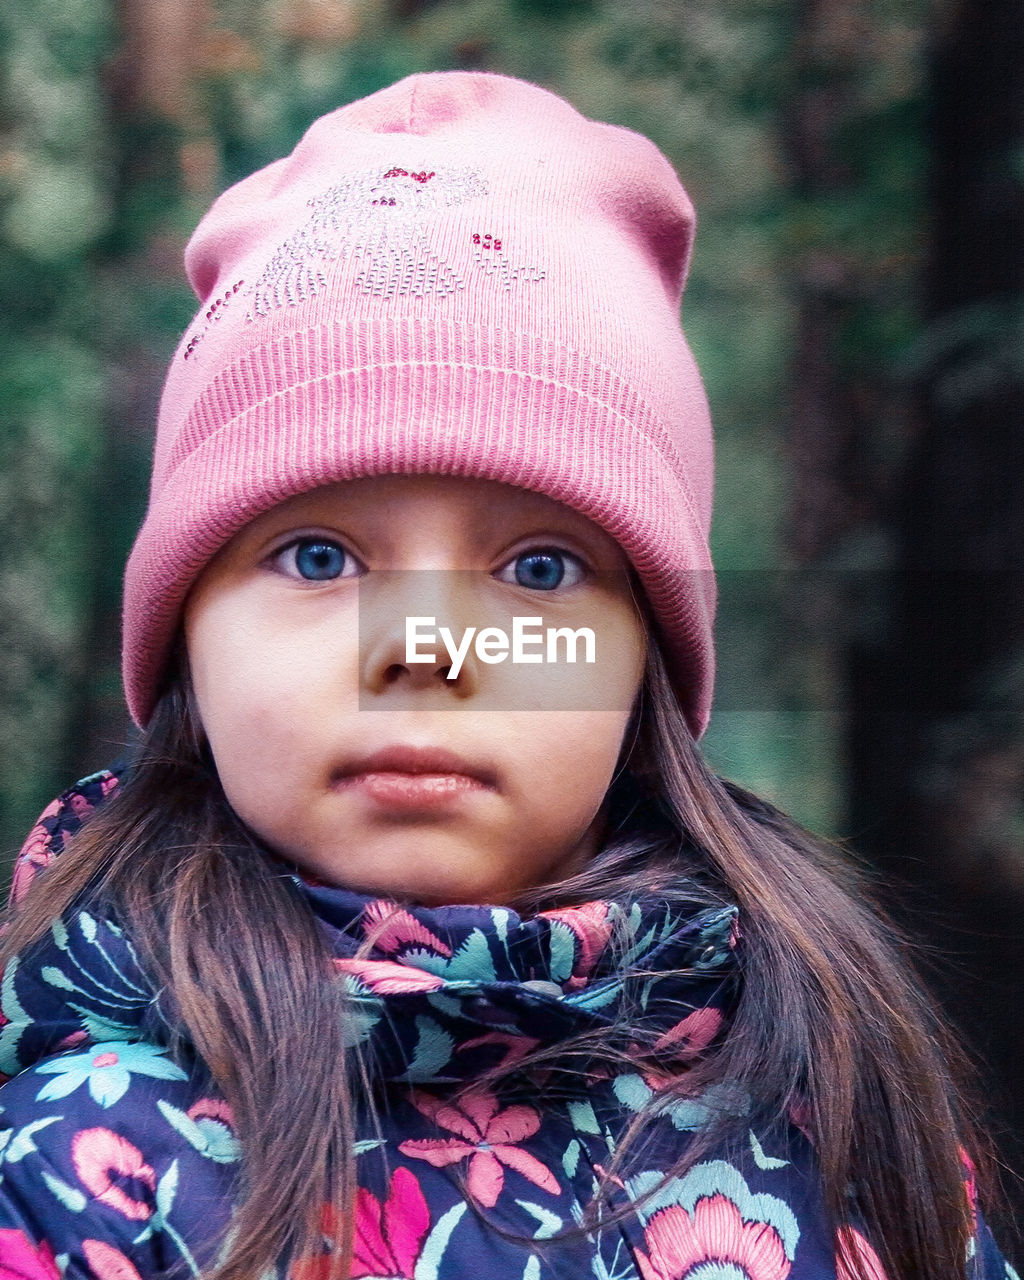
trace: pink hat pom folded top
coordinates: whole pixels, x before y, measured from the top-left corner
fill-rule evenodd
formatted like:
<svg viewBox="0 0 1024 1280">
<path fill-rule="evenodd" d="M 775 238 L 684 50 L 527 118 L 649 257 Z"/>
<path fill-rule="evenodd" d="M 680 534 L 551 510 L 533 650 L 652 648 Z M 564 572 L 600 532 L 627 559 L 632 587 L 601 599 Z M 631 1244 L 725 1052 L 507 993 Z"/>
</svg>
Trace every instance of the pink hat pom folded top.
<svg viewBox="0 0 1024 1280">
<path fill-rule="evenodd" d="M 144 725 L 158 697 L 188 590 L 211 557 L 252 518 L 292 495 L 339 480 L 390 473 L 432 473 L 492 479 L 547 494 L 588 516 L 620 541 L 644 584 L 676 688 L 695 735 L 706 726 L 712 693 L 714 585 L 708 546 L 713 468 L 710 418 L 700 376 L 680 328 L 679 307 L 693 240 L 694 209 L 668 162 L 647 139 L 619 127 L 589 121 L 552 93 L 520 81 L 483 73 L 448 72 L 414 76 L 318 119 L 292 153 L 225 191 L 203 219 L 186 250 L 186 267 L 202 306 L 173 358 L 161 401 L 148 513 L 127 565 L 124 608 L 124 677 L 130 712 Z"/>
</svg>

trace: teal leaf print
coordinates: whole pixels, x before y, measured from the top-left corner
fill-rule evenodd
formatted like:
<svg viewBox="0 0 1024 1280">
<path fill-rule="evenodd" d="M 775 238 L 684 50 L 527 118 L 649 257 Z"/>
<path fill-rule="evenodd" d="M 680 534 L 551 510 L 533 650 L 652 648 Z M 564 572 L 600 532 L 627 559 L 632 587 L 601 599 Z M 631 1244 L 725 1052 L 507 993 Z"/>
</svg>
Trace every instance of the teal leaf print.
<svg viewBox="0 0 1024 1280">
<path fill-rule="evenodd" d="M 491 915 L 497 938 L 504 944 L 507 939 L 508 926 L 510 917 L 507 909 L 501 908 L 491 908 Z"/>
<path fill-rule="evenodd" d="M 166 1172 L 160 1179 L 156 1188 L 155 1200 L 158 1214 L 165 1222 L 173 1207 L 178 1187 L 178 1161 L 174 1160 Z"/>
<path fill-rule="evenodd" d="M 171 1126 L 196 1150 L 216 1163 L 234 1163 L 240 1159 L 241 1149 L 238 1141 L 224 1124 L 208 1118 L 194 1119 L 162 1098 L 157 1101 L 158 1109 Z"/>
<path fill-rule="evenodd" d="M 539 1223 L 534 1233 L 534 1239 L 550 1239 L 560 1230 L 563 1224 L 562 1218 L 553 1212 L 531 1202 L 517 1200 L 516 1204 Z"/>
<path fill-rule="evenodd" d="M 41 1174 L 44 1182 L 53 1194 L 65 1208 L 74 1213 L 81 1213 L 87 1205 L 87 1197 L 79 1190 L 72 1187 L 61 1179 L 44 1169 Z"/>
<path fill-rule="evenodd" d="M 464 1201 L 450 1208 L 437 1222 L 428 1235 L 414 1269 L 413 1280 L 439 1280 L 439 1268 L 452 1233 L 468 1208 L 468 1204 Z"/>
<path fill-rule="evenodd" d="M 617 1076 L 613 1082 L 613 1090 L 619 1102 L 634 1112 L 640 1112 L 647 1104 L 653 1095 L 653 1090 L 648 1086 L 640 1075 L 635 1073 L 631 1073 Z"/>
<path fill-rule="evenodd" d="M 88 913 L 83 911 L 79 916 L 78 921 L 82 933 L 88 943 L 94 943 L 97 936 L 97 927 L 94 918 Z"/>
<path fill-rule="evenodd" d="M 126 1023 L 117 1022 L 93 1012 L 70 1000 L 67 1007 L 80 1016 L 83 1027 L 91 1039 L 98 1042 L 119 1041 L 129 1041 L 133 1039 L 134 1027 Z"/>
<path fill-rule="evenodd" d="M 562 1165 L 568 1178 L 575 1178 L 577 1172 L 581 1150 L 581 1145 L 577 1139 L 573 1139 L 567 1147 L 562 1157 Z"/>
<path fill-rule="evenodd" d="M 611 979 L 604 982 L 595 983 L 567 997 L 566 1003 L 578 1008 L 588 1011 L 598 1010 L 608 1005 L 618 998 L 623 988 L 623 983 L 617 979 Z"/>
<path fill-rule="evenodd" d="M 524 1269 L 523 1280 L 539 1280 L 540 1274 L 540 1262 L 536 1255 L 531 1255 Z"/>
<path fill-rule="evenodd" d="M 571 1101 L 566 1105 L 574 1128 L 578 1132 L 598 1135 L 602 1132 L 592 1105 L 587 1099 L 580 1101 Z"/>
<path fill-rule="evenodd" d="M 681 1131 L 688 1132 L 694 1132 L 700 1130 L 712 1120 L 716 1113 L 705 1099 L 688 1099 L 672 1104 L 664 1109 L 675 1127 Z"/>
<path fill-rule="evenodd" d="M 552 980 L 558 983 L 563 983 L 571 977 L 575 960 L 575 936 L 566 924 L 560 921 L 556 921 L 551 924 L 550 935 L 550 971 Z"/>
<path fill-rule="evenodd" d="M 61 970 L 53 966 L 44 966 L 41 971 L 41 977 L 47 984 L 62 990 L 73 992 L 77 989 L 73 981 Z"/>
<path fill-rule="evenodd" d="M 62 1120 L 64 1116 L 50 1116 L 32 1122 L 17 1131 L 10 1139 L 3 1151 L 3 1159 L 5 1163 L 17 1163 L 26 1156 L 39 1150 L 33 1140 L 34 1135 L 52 1124 Z"/>
<path fill-rule="evenodd" d="M 592 1269 L 596 1280 L 636 1280 L 637 1272 L 630 1253 L 620 1237 L 616 1243 L 610 1266 L 601 1253 L 597 1253 L 592 1260 Z M 715 1277 L 713 1274 L 709 1277 L 705 1275 L 704 1280 L 747 1280 L 746 1276 L 735 1276 Z"/>
<path fill-rule="evenodd" d="M 168 1122 L 192 1147 L 201 1152 L 205 1151 L 206 1141 L 197 1124 L 183 1111 L 175 1107 L 164 1099 L 157 1099 L 157 1108 Z"/>
<path fill-rule="evenodd" d="M 438 1013 L 448 1017 L 460 1017 L 462 1013 L 462 1006 L 459 1000 L 442 992 L 432 992 L 427 997 L 427 1001 Z"/>
<path fill-rule="evenodd" d="M 51 931 L 55 942 L 59 950 L 66 951 L 69 944 L 69 936 L 64 922 L 62 917 L 58 917 L 51 923 Z"/>
<path fill-rule="evenodd" d="M 445 1031 L 431 1018 L 421 1016 L 416 1018 L 417 1041 L 412 1060 L 408 1069 L 400 1078 L 412 1082 L 423 1082 L 437 1077 L 451 1060 L 455 1044 L 453 1037 Z"/>
<path fill-rule="evenodd" d="M 755 1133 L 751 1130 L 749 1136 L 752 1150 L 757 1167 L 766 1171 L 776 1170 L 787 1166 L 790 1162 L 783 1159 L 767 1156 L 764 1151 Z"/>
<path fill-rule="evenodd" d="M 168 1216 L 173 1206 L 178 1186 L 178 1163 L 176 1159 L 158 1182 L 155 1196 L 156 1210 L 147 1227 L 134 1243 L 141 1243 L 154 1231 L 161 1231 L 175 1246 L 192 1275 L 199 1276 L 200 1270 L 182 1235 L 169 1223 Z"/>
<path fill-rule="evenodd" d="M 497 979 L 486 933 L 477 927 L 469 936 L 452 958 L 443 964 L 443 974 L 448 979 L 463 979 L 481 982 L 495 982 Z"/>
<path fill-rule="evenodd" d="M 659 1102 L 654 1091 L 639 1074 L 631 1073 L 616 1077 L 612 1083 L 613 1091 L 621 1104 L 637 1112 L 652 1104 L 656 1113 L 665 1115 L 677 1129 L 683 1132 L 697 1132 L 715 1119 L 723 1115 L 736 1116 L 744 1115 L 749 1109 L 749 1098 L 743 1091 L 727 1083 L 712 1085 L 696 1098 L 673 1099 L 670 1095 Z"/>
<path fill-rule="evenodd" d="M 354 981 L 351 975 L 345 975 L 345 987 L 349 997 L 346 1001 L 342 1021 L 342 1040 L 345 1048 L 351 1048 L 368 1040 L 374 1028 L 380 1020 L 380 1000 L 376 997 L 363 995 L 356 991 Z"/>
<path fill-rule="evenodd" d="M 4 970 L 0 990 L 0 1008 L 6 1021 L 0 1034 L 0 1071 L 7 1075 L 16 1075 L 23 1067 L 17 1055 L 17 1047 L 30 1021 L 29 1016 L 21 1005 L 15 990 L 15 977 L 18 967 L 18 957 L 13 957 Z"/>
</svg>

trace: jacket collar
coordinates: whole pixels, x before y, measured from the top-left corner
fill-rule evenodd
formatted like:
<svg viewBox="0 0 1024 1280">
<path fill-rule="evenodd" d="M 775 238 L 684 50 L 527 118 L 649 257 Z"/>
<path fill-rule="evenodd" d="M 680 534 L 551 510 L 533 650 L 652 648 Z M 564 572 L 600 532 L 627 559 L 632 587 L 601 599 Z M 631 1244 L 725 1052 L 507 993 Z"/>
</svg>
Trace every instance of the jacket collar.
<svg viewBox="0 0 1024 1280">
<path fill-rule="evenodd" d="M 353 1015 L 353 1042 L 364 1045 L 378 1076 L 420 1082 L 457 1082 L 578 1036 L 605 1056 L 638 1048 L 676 1060 L 703 1049 L 729 1014 L 736 995 L 737 910 L 732 906 L 699 906 L 653 897 L 627 904 L 599 901 L 524 918 L 507 908 L 483 906 L 409 907 L 325 886 L 303 885 L 345 983 Z"/>
<path fill-rule="evenodd" d="M 317 919 L 348 993 L 352 1044 L 360 1044 L 379 1078 L 420 1082 L 466 1081 L 485 1071 L 574 1040 L 571 1064 L 579 1068 L 587 1041 L 593 1058 L 624 1053 L 685 1060 L 707 1047 L 731 1012 L 739 985 L 737 908 L 720 902 L 709 906 L 706 894 L 683 884 L 672 897 L 652 895 L 628 903 L 597 901 L 524 918 L 508 908 L 491 906 L 408 906 L 294 878 Z M 133 947 L 114 921 L 97 921 L 84 909 L 62 922 L 6 975 L 0 1036 L 0 1069 L 19 1070 L 60 1043 L 167 1037 L 158 997 L 137 965 Z M 38 868 L 55 858 L 89 811 L 103 802 L 117 784 L 117 775 L 106 771 L 81 782 L 46 811 L 18 861 L 22 892 Z"/>
</svg>

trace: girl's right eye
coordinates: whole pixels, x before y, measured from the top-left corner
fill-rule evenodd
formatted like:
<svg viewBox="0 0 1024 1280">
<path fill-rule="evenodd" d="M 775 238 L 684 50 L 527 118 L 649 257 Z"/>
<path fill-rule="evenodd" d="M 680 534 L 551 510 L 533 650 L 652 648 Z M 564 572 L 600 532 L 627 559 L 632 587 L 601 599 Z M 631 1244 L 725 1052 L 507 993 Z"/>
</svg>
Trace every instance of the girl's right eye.
<svg viewBox="0 0 1024 1280">
<path fill-rule="evenodd" d="M 324 538 L 306 537 L 297 540 L 280 549 L 272 558 L 276 566 L 288 576 L 306 581 L 327 581 L 356 576 L 360 570 L 359 562 L 340 544 Z"/>
</svg>

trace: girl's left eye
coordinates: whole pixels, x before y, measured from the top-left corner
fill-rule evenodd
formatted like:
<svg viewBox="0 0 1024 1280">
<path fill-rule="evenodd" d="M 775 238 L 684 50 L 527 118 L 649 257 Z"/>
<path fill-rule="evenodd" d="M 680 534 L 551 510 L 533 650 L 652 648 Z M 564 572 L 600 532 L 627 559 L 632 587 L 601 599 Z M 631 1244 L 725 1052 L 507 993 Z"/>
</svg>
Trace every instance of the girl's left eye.
<svg viewBox="0 0 1024 1280">
<path fill-rule="evenodd" d="M 586 570 L 582 561 L 572 553 L 556 548 L 540 548 L 520 553 L 496 574 L 502 581 L 513 582 L 517 585 L 537 590 L 551 591 L 561 587 L 575 586 L 585 578 Z"/>
<path fill-rule="evenodd" d="M 345 577 L 353 577 L 359 570 L 359 564 L 351 554 L 341 545 L 325 538 L 307 537 L 295 541 L 280 549 L 273 558 L 277 566 L 288 576 L 308 581 L 329 581 Z"/>
</svg>

